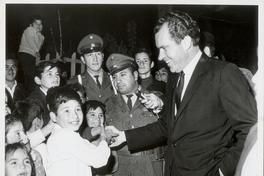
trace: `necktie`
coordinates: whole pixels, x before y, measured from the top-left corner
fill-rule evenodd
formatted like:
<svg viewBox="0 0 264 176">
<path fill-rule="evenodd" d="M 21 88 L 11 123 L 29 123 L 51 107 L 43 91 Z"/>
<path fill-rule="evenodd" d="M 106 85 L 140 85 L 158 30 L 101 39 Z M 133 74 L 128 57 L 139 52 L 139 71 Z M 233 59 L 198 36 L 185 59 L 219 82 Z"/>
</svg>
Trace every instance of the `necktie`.
<svg viewBox="0 0 264 176">
<path fill-rule="evenodd" d="M 128 108 L 129 106 L 130 112 L 132 109 L 132 102 L 131 97 L 134 95 L 129 94 L 131 95 L 126 95 L 128 99 L 127 102 Z"/>
<path fill-rule="evenodd" d="M 179 74 L 179 75 L 176 87 L 176 98 L 175 96 L 176 100 L 175 100 L 177 107 L 177 109 L 179 109 L 181 101 L 181 96 L 183 88 L 184 82 L 184 73 L 182 70 Z"/>
<path fill-rule="evenodd" d="M 99 75 L 95 75 L 94 77 L 96 78 L 96 82 L 98 87 L 101 88 L 101 85 L 98 78 L 99 78 Z"/>
</svg>

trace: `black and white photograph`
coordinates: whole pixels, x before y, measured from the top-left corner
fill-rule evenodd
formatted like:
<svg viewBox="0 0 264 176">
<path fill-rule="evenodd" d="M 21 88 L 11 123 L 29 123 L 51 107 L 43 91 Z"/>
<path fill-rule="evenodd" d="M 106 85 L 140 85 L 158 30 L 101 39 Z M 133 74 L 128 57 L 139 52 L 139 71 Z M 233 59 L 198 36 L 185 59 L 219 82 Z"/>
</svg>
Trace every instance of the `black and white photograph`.
<svg viewBox="0 0 264 176">
<path fill-rule="evenodd" d="M 178 2 L 167 1 L 161 2 L 145 0 L 141 2 L 97 1 L 78 1 L 74 2 L 50 1 L 45 2 L 35 1 L 1 1 L 0 39 L 1 54 L 5 68 L 1 81 L 5 81 L 5 93 L 1 91 L 5 108 L 1 112 L 4 117 L 0 122 L 3 133 L 0 138 L 5 145 L 1 145 L 2 167 L 0 175 L 11 176 L 17 175 L 38 176 L 263 176 L 263 84 L 264 80 L 263 69 L 263 30 L 264 2 L 257 0 L 250 2 L 224 1 Z"/>
</svg>

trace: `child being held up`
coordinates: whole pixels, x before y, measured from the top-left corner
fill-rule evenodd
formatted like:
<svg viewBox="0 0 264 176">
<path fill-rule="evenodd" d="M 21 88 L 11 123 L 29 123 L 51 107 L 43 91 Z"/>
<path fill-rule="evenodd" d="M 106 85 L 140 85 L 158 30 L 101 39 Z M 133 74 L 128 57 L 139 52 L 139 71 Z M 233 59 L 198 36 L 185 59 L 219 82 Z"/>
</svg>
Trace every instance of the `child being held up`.
<svg viewBox="0 0 264 176">
<path fill-rule="evenodd" d="M 27 149 L 27 148 L 24 144 L 18 143 L 13 143 L 15 144 L 10 144 L 6 145 L 5 150 L 5 176 L 15 176 L 20 175 L 31 176 L 35 176 L 35 172 L 34 163 L 30 154 Z"/>
<path fill-rule="evenodd" d="M 40 154 L 37 150 L 31 149 L 30 144 L 30 142 L 26 134 L 22 123 L 18 116 L 17 117 L 11 114 L 7 114 L 9 115 L 5 116 L 5 146 L 9 145 L 7 144 L 21 143 L 25 145 L 33 160 L 35 168 L 36 174 L 36 176 L 45 176 L 46 174 L 45 170 L 43 166 L 42 158 Z"/>
<path fill-rule="evenodd" d="M 108 143 L 113 135 L 109 132 L 110 133 L 106 133 L 103 128 L 100 137 L 100 141 L 98 146 L 91 144 L 88 140 L 84 139 L 79 135 L 78 130 L 83 121 L 83 113 L 81 107 L 81 102 L 80 97 L 77 92 L 70 88 L 64 87 L 54 87 L 49 90 L 46 98 L 52 121 L 56 123 L 53 131 L 48 139 L 47 144 L 47 175 L 52 176 L 92 176 L 91 167 L 97 168 L 106 165 L 110 154 L 110 148 L 108 147 Z"/>
<path fill-rule="evenodd" d="M 86 109 L 85 107 L 86 115 L 86 122 L 88 126 L 85 129 L 82 136 L 83 138 L 88 140 L 93 144 L 97 146 L 99 145 L 101 132 L 106 122 L 105 120 L 106 118 L 106 112 L 105 105 L 99 101 L 95 100 L 90 100 L 86 102 Z M 100 168 L 94 169 L 93 170 L 94 175 L 105 175 L 113 173 L 117 170 L 118 166 L 118 163 L 116 151 L 111 151 L 111 154 L 108 161 L 107 165 Z"/>
</svg>

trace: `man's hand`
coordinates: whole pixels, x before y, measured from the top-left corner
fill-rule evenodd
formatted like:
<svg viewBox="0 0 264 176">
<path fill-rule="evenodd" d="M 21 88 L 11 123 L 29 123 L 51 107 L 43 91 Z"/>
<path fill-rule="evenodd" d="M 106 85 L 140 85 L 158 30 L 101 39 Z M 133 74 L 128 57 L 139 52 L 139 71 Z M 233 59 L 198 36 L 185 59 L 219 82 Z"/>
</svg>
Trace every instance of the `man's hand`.
<svg viewBox="0 0 264 176">
<path fill-rule="evenodd" d="M 105 129 L 107 132 L 115 134 L 115 136 L 111 139 L 110 146 L 111 147 L 116 147 L 120 145 L 125 142 L 126 142 L 126 137 L 124 131 L 120 131 L 118 130 L 113 126 L 106 126 Z"/>
<path fill-rule="evenodd" d="M 102 132 L 101 130 L 100 138 L 101 140 L 105 140 L 109 145 L 112 143 L 113 143 L 114 138 L 118 136 L 119 134 L 118 133 L 114 133 L 113 131 L 105 129 L 102 127 Z"/>
<path fill-rule="evenodd" d="M 161 109 L 163 105 L 163 101 L 156 95 L 153 93 L 144 93 L 143 95 L 147 98 L 143 99 L 140 98 L 141 103 L 144 104 L 145 107 L 149 109 L 155 109 L 153 110 Z"/>
</svg>

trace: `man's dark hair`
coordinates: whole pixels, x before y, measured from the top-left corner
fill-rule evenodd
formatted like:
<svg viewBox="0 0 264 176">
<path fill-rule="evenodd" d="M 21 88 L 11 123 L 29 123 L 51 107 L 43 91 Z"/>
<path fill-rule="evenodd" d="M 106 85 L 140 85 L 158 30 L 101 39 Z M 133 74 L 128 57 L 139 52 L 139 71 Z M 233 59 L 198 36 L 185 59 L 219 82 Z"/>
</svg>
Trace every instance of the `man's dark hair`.
<svg viewBox="0 0 264 176">
<path fill-rule="evenodd" d="M 162 18 L 159 19 L 155 28 L 154 29 L 154 33 L 158 33 L 161 28 L 163 24 L 167 23 L 170 35 L 175 41 L 178 45 L 183 40 L 185 36 L 190 36 L 192 39 L 194 47 L 195 46 L 199 45 L 200 31 L 200 29 L 196 21 L 193 20 L 187 13 L 176 11 L 165 14 Z"/>
<path fill-rule="evenodd" d="M 135 53 L 134 56 L 139 53 L 143 53 L 143 52 L 147 54 L 151 62 L 152 60 L 152 52 L 147 48 L 138 48 Z"/>
</svg>

